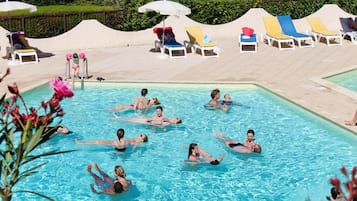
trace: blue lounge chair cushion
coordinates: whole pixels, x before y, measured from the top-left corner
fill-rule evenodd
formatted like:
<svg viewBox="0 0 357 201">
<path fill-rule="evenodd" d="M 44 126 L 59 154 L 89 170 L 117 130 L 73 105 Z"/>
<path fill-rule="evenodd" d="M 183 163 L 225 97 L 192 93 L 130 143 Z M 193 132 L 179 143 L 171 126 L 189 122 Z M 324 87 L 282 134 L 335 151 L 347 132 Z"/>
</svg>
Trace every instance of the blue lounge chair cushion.
<svg viewBox="0 0 357 201">
<path fill-rule="evenodd" d="M 256 34 L 254 34 L 250 37 L 248 37 L 243 34 L 241 34 L 240 37 L 240 41 L 243 42 L 256 42 Z"/>
<path fill-rule="evenodd" d="M 179 43 L 175 40 L 170 40 L 172 41 L 164 42 L 164 46 L 165 45 L 169 47 L 181 47 L 184 45 L 180 43 Z"/>
<path fill-rule="evenodd" d="M 283 33 L 290 36 L 298 38 L 307 37 L 309 37 L 309 35 L 300 33 L 297 32 L 294 25 L 292 20 L 290 16 L 289 15 L 285 15 L 283 16 L 279 16 L 277 17 L 282 29 Z"/>
</svg>

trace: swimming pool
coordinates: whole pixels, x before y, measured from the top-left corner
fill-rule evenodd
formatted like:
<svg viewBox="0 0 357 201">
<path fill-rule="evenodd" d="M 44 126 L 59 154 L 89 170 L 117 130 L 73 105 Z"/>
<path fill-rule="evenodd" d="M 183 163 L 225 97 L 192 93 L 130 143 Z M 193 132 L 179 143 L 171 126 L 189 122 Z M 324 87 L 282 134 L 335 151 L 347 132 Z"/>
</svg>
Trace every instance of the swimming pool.
<svg viewBox="0 0 357 201">
<path fill-rule="evenodd" d="M 324 200 L 330 189 L 329 178 L 336 175 L 342 178 L 339 169 L 343 164 L 350 170 L 357 162 L 357 136 L 286 101 L 255 85 L 193 84 L 152 84 L 104 83 L 98 84 L 86 83 L 85 90 L 75 90 L 75 97 L 63 101 L 63 107 L 66 113 L 63 121 L 74 133 L 66 136 L 58 135 L 40 148 L 47 150 L 57 149 L 64 150 L 76 148 L 77 152 L 40 159 L 49 162 L 35 175 L 28 178 L 16 186 L 17 189 L 34 190 L 51 196 L 57 200 L 265 200 L 269 201 L 290 200 L 304 200 L 308 196 L 313 200 Z M 149 88 L 148 97 L 158 97 L 164 108 L 164 115 L 169 117 L 178 116 L 184 121 L 182 125 L 165 130 L 134 124 L 112 121 L 112 114 L 103 111 L 119 104 L 129 104 L 139 95 L 142 87 Z M 86 170 L 87 164 L 97 162 L 103 170 L 111 174 L 114 166 L 120 164 L 126 169 L 127 178 L 132 179 L 134 186 L 129 191 L 114 197 L 92 193 L 88 185 L 95 182 Z M 150 142 L 141 145 L 133 152 L 119 153 L 110 148 L 99 146 L 76 145 L 74 140 L 116 139 L 115 131 L 121 127 L 125 129 L 127 138 L 134 138 L 140 133 L 147 133 Z M 229 151 L 213 137 L 213 131 L 222 131 L 229 137 L 243 141 L 249 128 L 256 131 L 255 139 L 263 148 L 262 154 L 239 154 Z M 188 157 L 186 147 L 192 142 L 197 143 L 217 158 L 223 152 L 227 152 L 224 159 L 219 166 L 206 165 L 190 166 L 181 162 Z M 220 88 L 222 97 L 224 93 L 230 93 L 233 99 L 239 101 L 244 105 L 233 107 L 227 114 L 221 111 L 207 110 L 203 106 L 210 98 L 210 91 L 215 88 Z M 29 105 L 37 106 L 41 100 L 51 97 L 51 91 L 47 85 L 23 94 Z M 41 200 L 41 198 L 30 194 L 14 194 L 14 200 Z M 125 117 L 145 116 L 132 112 L 125 112 L 118 115 Z M 152 116 L 154 111 L 146 115 Z"/>
<path fill-rule="evenodd" d="M 330 81 L 348 89 L 352 91 L 357 92 L 357 78 L 356 80 L 357 74 L 357 70 L 351 70 L 353 71 L 349 71 L 339 74 L 327 77 L 326 79 Z"/>
</svg>

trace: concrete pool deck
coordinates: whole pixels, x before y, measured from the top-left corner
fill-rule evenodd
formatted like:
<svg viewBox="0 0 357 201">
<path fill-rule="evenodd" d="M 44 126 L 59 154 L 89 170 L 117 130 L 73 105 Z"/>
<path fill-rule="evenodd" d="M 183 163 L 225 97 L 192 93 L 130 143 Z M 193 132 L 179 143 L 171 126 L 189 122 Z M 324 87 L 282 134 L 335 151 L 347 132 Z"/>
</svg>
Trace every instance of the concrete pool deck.
<svg viewBox="0 0 357 201">
<path fill-rule="evenodd" d="M 71 47 L 73 40 L 62 41 L 62 48 L 58 48 L 53 45 L 51 50 L 50 39 L 43 40 L 29 39 L 30 44 L 42 50 L 51 52 L 54 56 L 41 58 L 39 64 L 9 65 L 7 59 L 0 59 L 0 72 L 4 72 L 7 66 L 11 68 L 11 74 L 2 82 L 0 92 L 5 92 L 7 84 L 17 82 L 21 92 L 47 82 L 55 76 L 64 75 L 66 61 L 65 57 L 66 53 L 85 52 L 88 58 L 89 74 L 94 76 L 90 79 L 95 81 L 97 77 L 104 77 L 106 81 L 137 82 L 175 82 L 242 83 L 256 83 L 302 106 L 343 126 L 345 120 L 350 120 L 357 108 L 357 94 L 322 79 L 325 76 L 352 69 L 357 67 L 356 55 L 357 46 L 345 39 L 342 46 L 327 46 L 319 41 L 314 43 L 315 47 L 281 51 L 259 41 L 257 53 L 240 53 L 237 38 L 239 30 L 232 35 L 224 35 L 220 32 L 223 28 L 217 31 L 217 35 L 212 34 L 211 38 L 215 40 L 222 51 L 219 58 L 203 58 L 197 54 L 188 53 L 187 58 L 180 58 L 170 59 L 166 55 L 151 51 L 155 38 L 151 30 L 146 30 L 141 33 L 143 40 L 136 43 L 121 44 L 97 46 L 97 42 L 93 42 L 93 48 L 83 46 L 77 49 Z M 176 23 L 174 27 L 184 26 L 186 18 Z M 187 39 L 180 31 L 177 35 L 179 41 Z M 357 126 L 348 127 L 347 128 L 357 133 Z M 61 43 L 61 39 L 55 37 L 51 39 L 57 43 Z M 257 24 L 257 33 L 262 32 Z M 325 11 L 319 13 L 322 18 Z M 92 26 L 90 20 L 88 29 Z M 208 26 L 207 31 L 213 31 Z M 301 27 L 305 23 L 301 21 Z M 239 96 L 233 98 L 239 100 Z M 66 36 L 71 39 L 70 34 Z"/>
</svg>

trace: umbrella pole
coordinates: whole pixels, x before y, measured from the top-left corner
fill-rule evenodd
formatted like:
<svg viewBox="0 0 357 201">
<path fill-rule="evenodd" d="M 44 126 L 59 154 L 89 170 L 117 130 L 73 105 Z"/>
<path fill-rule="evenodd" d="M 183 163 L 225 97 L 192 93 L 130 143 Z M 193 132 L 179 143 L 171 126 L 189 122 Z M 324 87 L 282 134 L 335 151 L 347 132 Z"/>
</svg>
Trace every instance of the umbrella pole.
<svg viewBox="0 0 357 201">
<path fill-rule="evenodd" d="M 164 46 L 165 34 L 165 16 L 163 16 L 163 27 L 162 40 L 162 48 Z"/>
</svg>

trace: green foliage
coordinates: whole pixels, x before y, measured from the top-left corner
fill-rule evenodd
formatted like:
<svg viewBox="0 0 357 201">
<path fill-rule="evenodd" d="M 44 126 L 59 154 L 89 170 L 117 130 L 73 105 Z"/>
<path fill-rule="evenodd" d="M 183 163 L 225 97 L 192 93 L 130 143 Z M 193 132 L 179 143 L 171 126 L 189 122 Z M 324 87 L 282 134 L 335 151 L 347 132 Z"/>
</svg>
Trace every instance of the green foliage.
<svg viewBox="0 0 357 201">
<path fill-rule="evenodd" d="M 16 184 L 25 178 L 37 173 L 39 168 L 46 164 L 46 162 L 38 163 L 34 163 L 37 159 L 49 156 L 71 152 L 74 150 L 64 151 L 47 151 L 33 154 L 34 150 L 47 141 L 54 135 L 58 127 L 58 125 L 51 128 L 49 125 L 54 119 L 64 115 L 63 110 L 60 105 L 60 101 L 65 97 L 72 97 L 74 93 L 58 80 L 52 86 L 55 92 L 51 99 L 41 102 L 41 106 L 37 109 L 32 107 L 28 108 L 16 84 L 7 86 L 12 98 L 5 99 L 5 93 L 0 100 L 0 122 L 1 126 L 0 131 L 0 195 L 3 201 L 10 201 L 14 192 L 12 189 Z M 37 192 L 22 189 L 16 192 L 23 192 L 32 193 L 47 199 L 54 200 L 49 197 Z M 0 82 L 11 73 L 9 67 L 3 76 L 0 77 Z M 39 110 L 44 110 L 44 114 L 39 115 Z M 25 112 L 21 111 L 20 108 L 23 108 Z"/>
<path fill-rule="evenodd" d="M 69 30 L 85 19 L 96 19 L 100 22 L 114 29 L 125 31 L 136 31 L 152 27 L 162 21 L 167 16 L 160 16 L 157 12 L 139 13 L 137 8 L 153 0 L 139 0 L 135 1 L 125 0 L 59 0 L 55 2 L 52 0 L 29 0 L 26 2 L 38 5 L 44 5 L 55 4 L 58 6 L 38 6 L 38 11 L 34 13 L 28 13 L 28 11 L 19 11 L 0 14 L 0 25 L 6 29 L 12 31 L 25 30 L 28 37 L 38 38 L 55 36 Z M 357 14 L 357 0 L 317 0 L 313 1 L 307 0 L 209 0 L 205 1 L 199 0 L 174 0 L 190 8 L 192 13 L 188 17 L 198 22 L 206 24 L 221 24 L 230 22 L 242 16 L 251 8 L 263 8 L 272 15 L 291 15 L 293 19 L 297 19 L 305 17 L 315 12 L 326 4 L 337 4 L 348 13 Z M 24 18 L 17 17 L 7 17 L 13 14 L 24 16 Z M 112 10 L 116 11 L 110 12 Z"/>
<path fill-rule="evenodd" d="M 151 27 L 159 23 L 163 18 L 162 16 L 155 12 L 144 13 L 140 13 L 138 12 L 138 8 L 143 5 L 149 1 L 145 0 L 129 1 L 121 0 L 123 1 L 118 2 L 118 7 L 116 8 L 120 9 L 125 10 L 126 15 L 123 19 L 123 21 L 121 24 L 117 24 L 114 28 L 119 30 L 126 31 L 141 30 L 146 28 Z"/>
<path fill-rule="evenodd" d="M 99 11 L 109 11 L 113 10 L 113 7 L 109 6 L 86 5 L 81 6 L 77 5 L 73 6 L 63 5 L 53 5 L 49 6 L 38 6 L 36 12 L 31 13 L 27 10 L 19 10 L 8 12 L 0 12 L 0 16 L 10 16 L 8 15 L 15 16 L 19 16 L 23 15 L 30 16 L 36 16 L 45 14 L 49 14 L 74 13 L 86 12 Z"/>
</svg>

